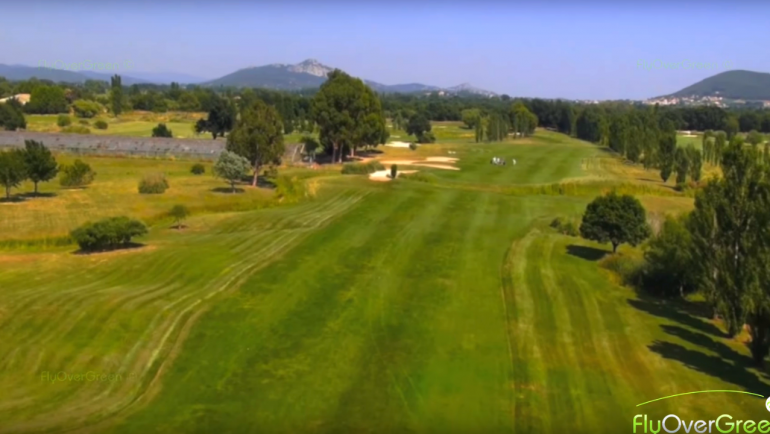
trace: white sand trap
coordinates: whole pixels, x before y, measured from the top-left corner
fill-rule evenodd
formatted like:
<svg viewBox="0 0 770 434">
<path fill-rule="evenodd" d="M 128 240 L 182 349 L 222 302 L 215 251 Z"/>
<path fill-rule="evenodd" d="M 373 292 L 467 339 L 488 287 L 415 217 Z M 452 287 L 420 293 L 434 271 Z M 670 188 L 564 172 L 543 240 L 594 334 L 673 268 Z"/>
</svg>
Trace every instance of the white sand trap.
<svg viewBox="0 0 770 434">
<path fill-rule="evenodd" d="M 390 170 L 380 170 L 382 171 L 377 171 L 370 174 L 369 177 L 370 180 L 382 182 L 383 181 L 389 181 L 393 180 L 389 177 L 390 173 Z M 410 170 L 400 171 L 400 169 L 397 173 L 397 178 L 401 174 L 407 174 L 416 173 L 418 170 Z"/>
<path fill-rule="evenodd" d="M 455 157 L 428 157 L 427 156 L 426 161 L 437 162 L 443 162 L 454 163 L 458 161 L 459 159 Z"/>
<path fill-rule="evenodd" d="M 441 169 L 452 170 L 460 170 L 459 168 L 447 165 L 439 164 L 434 164 L 429 162 L 430 160 L 423 161 L 419 160 L 383 160 L 379 162 L 387 166 L 394 164 L 398 165 L 413 166 L 428 167 Z"/>
<path fill-rule="evenodd" d="M 395 142 L 391 142 L 384 145 L 386 146 L 400 148 L 409 148 L 410 143 L 406 142 L 397 141 L 393 141 Z"/>
<path fill-rule="evenodd" d="M 683 134 L 682 137 L 697 137 L 697 135 L 689 134 Z"/>
</svg>

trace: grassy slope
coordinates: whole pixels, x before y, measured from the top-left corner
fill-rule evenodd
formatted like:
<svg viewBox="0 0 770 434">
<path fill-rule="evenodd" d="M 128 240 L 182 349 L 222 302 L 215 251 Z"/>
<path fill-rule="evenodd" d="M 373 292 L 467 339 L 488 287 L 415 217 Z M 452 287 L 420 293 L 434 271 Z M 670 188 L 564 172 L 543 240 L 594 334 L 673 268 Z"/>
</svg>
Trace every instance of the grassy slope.
<svg viewBox="0 0 770 434">
<path fill-rule="evenodd" d="M 550 233 L 543 225 L 556 215 L 579 215 L 590 197 L 506 196 L 491 192 L 434 187 L 408 182 L 377 184 L 350 177 L 332 181 L 319 200 L 294 207 L 196 217 L 187 232 L 154 229 L 147 250 L 84 257 L 54 253 L 0 257 L 8 272 L 0 274 L 0 372 L 0 390 L 11 390 L 0 400 L 0 432 L 75 426 L 122 409 L 128 410 L 94 428 L 122 432 L 376 432 L 415 431 L 552 432 L 556 430 L 615 432 L 629 428 L 638 403 L 673 393 L 707 389 L 742 389 L 767 394 L 766 383 L 745 367 L 747 351 L 741 345 L 723 338 L 715 326 L 699 317 L 637 298 L 630 290 L 615 285 L 596 265 L 597 246 Z M 648 405 L 643 412 L 656 416 L 674 410 L 681 416 L 763 416 L 762 402 L 741 396 L 697 395 Z M 44 384 L 39 378 L 40 370 L 82 372 L 89 370 L 126 373 L 125 382 Z M 574 177 L 573 164 L 560 165 L 558 155 L 572 156 L 569 150 L 553 154 L 560 172 L 549 176 Z M 493 179 L 498 166 L 469 164 L 468 171 Z M 532 182 L 542 174 L 533 170 L 519 181 Z M 535 159 L 538 151 L 531 146 L 521 159 Z"/>
<path fill-rule="evenodd" d="M 127 215 L 143 219 L 151 219 L 167 211 L 176 203 L 183 203 L 196 212 L 253 208 L 266 203 L 272 196 L 270 192 L 248 189 L 242 194 L 233 195 L 214 190 L 227 189 L 227 184 L 211 175 L 211 162 L 203 162 L 207 172 L 199 177 L 189 173 L 193 162 L 164 160 L 81 157 L 83 161 L 89 163 L 97 174 L 93 183 L 84 189 L 62 189 L 56 181 L 40 184 L 40 191 L 46 197 L 30 197 L 20 202 L 0 203 L 0 226 L 7 230 L 0 231 L 0 245 L 12 240 L 49 239 L 64 236 L 71 230 L 88 220 L 117 215 Z M 155 172 L 165 173 L 171 187 L 162 195 L 140 195 L 137 190 L 138 182 L 145 174 Z M 32 183 L 26 182 L 18 191 L 27 193 L 33 191 Z M 65 155 L 57 158 L 61 164 L 71 163 L 74 157 Z"/>
</svg>

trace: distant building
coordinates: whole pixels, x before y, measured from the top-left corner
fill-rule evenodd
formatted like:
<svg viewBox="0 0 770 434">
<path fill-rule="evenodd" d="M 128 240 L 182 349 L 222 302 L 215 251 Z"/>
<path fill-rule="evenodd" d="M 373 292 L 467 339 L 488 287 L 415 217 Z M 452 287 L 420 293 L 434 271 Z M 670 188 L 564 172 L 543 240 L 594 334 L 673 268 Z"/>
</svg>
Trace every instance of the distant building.
<svg viewBox="0 0 770 434">
<path fill-rule="evenodd" d="M 27 104 L 30 100 L 30 94 L 17 94 L 6 98 L 0 99 L 0 103 L 4 103 L 11 99 L 16 99 L 23 105 Z"/>
</svg>

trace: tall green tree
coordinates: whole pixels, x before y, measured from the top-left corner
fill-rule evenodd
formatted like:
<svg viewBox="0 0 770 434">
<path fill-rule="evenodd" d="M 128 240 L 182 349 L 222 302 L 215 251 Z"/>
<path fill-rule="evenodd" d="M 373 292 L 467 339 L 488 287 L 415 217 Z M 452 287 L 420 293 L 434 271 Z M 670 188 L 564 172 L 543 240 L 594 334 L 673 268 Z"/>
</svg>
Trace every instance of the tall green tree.
<svg viewBox="0 0 770 434">
<path fill-rule="evenodd" d="M 702 145 L 703 155 L 704 159 L 708 162 L 712 162 L 713 148 L 713 140 L 714 134 L 713 130 L 706 130 L 702 137 Z"/>
<path fill-rule="evenodd" d="M 695 182 L 699 182 L 701 180 L 702 172 L 702 152 L 690 144 L 687 147 L 685 151 L 687 155 L 689 163 L 688 170 L 690 178 Z"/>
<path fill-rule="evenodd" d="M 313 119 L 319 127 L 319 139 L 322 144 L 331 147 L 333 161 L 343 161 L 343 149 L 350 149 L 352 154 L 356 148 L 365 144 L 373 137 L 385 138 L 386 136 L 381 130 L 385 124 L 384 113 L 381 102 L 375 92 L 360 80 L 336 69 L 327 75 L 327 81 L 323 83 L 311 102 L 311 114 Z M 373 133 L 372 129 L 378 130 Z"/>
<path fill-rule="evenodd" d="M 663 126 L 663 130 L 659 136 L 658 162 L 661 170 L 661 177 L 664 183 L 668 180 L 673 170 L 675 159 L 675 154 L 677 147 L 677 140 L 675 127 L 671 121 L 666 121 Z"/>
<path fill-rule="evenodd" d="M 0 103 L 0 127 L 7 131 L 13 131 L 26 128 L 26 123 L 21 104 L 15 99 L 10 99 L 4 103 Z"/>
<path fill-rule="evenodd" d="M 0 185 L 4 186 L 6 190 L 6 199 L 10 199 L 10 189 L 17 187 L 28 177 L 27 168 L 24 157 L 24 152 L 19 149 L 13 149 L 5 152 L 0 152 Z"/>
<path fill-rule="evenodd" d="M 620 244 L 626 243 L 636 246 L 647 238 L 651 232 L 650 228 L 646 221 L 646 212 L 638 199 L 629 195 L 620 196 L 613 191 L 603 196 L 599 196 L 589 203 L 583 216 L 580 228 L 580 234 L 584 238 L 602 243 L 611 242 L 614 254 Z"/>
<path fill-rule="evenodd" d="M 58 165 L 55 158 L 48 148 L 44 146 L 43 142 L 39 142 L 32 140 L 25 140 L 24 160 L 25 160 L 27 176 L 34 184 L 34 194 L 38 195 L 38 184 L 41 182 L 46 182 L 55 178 L 58 173 Z"/>
<path fill-rule="evenodd" d="M 282 120 L 276 109 L 257 99 L 249 108 L 245 110 L 232 132 L 228 135 L 226 149 L 248 159 L 254 171 L 252 186 L 257 186 L 259 172 L 262 166 L 268 164 L 280 164 L 282 156 L 285 150 Z"/>
<path fill-rule="evenodd" d="M 770 189 L 767 170 L 758 160 L 754 149 L 745 149 L 739 141 L 732 141 L 722 158 L 722 178 L 710 182 L 696 194 L 695 208 L 690 217 L 688 226 L 693 240 L 693 255 L 699 259 L 693 262 L 699 286 L 718 315 L 723 319 L 729 334 L 734 336 L 740 332 L 744 324 L 748 325 L 752 340 L 749 347 L 756 363 L 761 365 L 768 352 L 770 324 L 770 283 L 766 264 L 770 257 L 770 233 L 767 229 L 770 222 Z"/>
<path fill-rule="evenodd" d="M 228 100 L 217 95 L 210 103 L 210 107 L 207 118 L 198 120 L 195 126 L 195 131 L 198 135 L 204 132 L 209 132 L 214 140 L 219 136 L 224 137 L 227 132 L 231 131 L 235 123 L 237 115 L 236 110 L 232 103 Z"/>
<path fill-rule="evenodd" d="M 629 131 L 629 127 L 627 115 L 624 113 L 615 113 L 610 121 L 609 132 L 609 147 L 620 155 L 624 157 L 626 156 L 626 145 L 628 141 Z"/>
<path fill-rule="evenodd" d="M 696 277 L 694 273 L 692 239 L 687 227 L 688 214 L 684 214 L 677 217 L 667 216 L 658 234 L 652 237 L 646 247 L 644 256 L 648 266 L 645 278 L 645 286 L 661 295 L 672 297 L 674 296 L 683 297 L 697 289 Z"/>
<path fill-rule="evenodd" d="M 711 164 L 720 165 L 723 153 L 727 146 L 727 134 L 722 131 L 716 131 L 715 136 L 714 145 L 712 149 L 713 151 Z"/>
<path fill-rule="evenodd" d="M 758 145 L 763 143 L 764 142 L 764 138 L 761 133 L 755 130 L 751 130 L 747 135 L 746 140 L 752 147 L 752 148 L 757 149 Z"/>
<path fill-rule="evenodd" d="M 687 175 L 689 174 L 690 166 L 690 162 L 689 155 L 685 148 L 680 147 L 676 149 L 674 156 L 674 167 L 676 174 L 676 184 L 682 184 L 686 182 Z"/>
<path fill-rule="evenodd" d="M 475 129 L 477 124 L 481 121 L 481 113 L 480 109 L 476 108 L 472 108 L 470 109 L 466 109 L 461 112 L 462 120 L 465 125 L 467 129 Z"/>
<path fill-rule="evenodd" d="M 122 113 L 123 103 L 123 94 L 122 79 L 120 75 L 115 74 L 111 78 L 110 101 L 112 110 L 116 117 Z"/>
<path fill-rule="evenodd" d="M 730 116 L 727 120 L 724 130 L 726 134 L 728 140 L 731 140 L 740 131 L 739 120 L 734 116 Z"/>
<path fill-rule="evenodd" d="M 28 113 L 41 114 L 55 114 L 68 112 L 68 102 L 63 89 L 56 85 L 41 85 L 36 86 L 31 92 L 29 102 L 24 106 L 24 110 Z"/>
<path fill-rule="evenodd" d="M 422 114 L 414 114 L 409 120 L 407 124 L 406 129 L 407 134 L 415 136 L 418 143 L 426 143 L 426 135 L 431 132 L 431 125 L 429 120 Z"/>
</svg>

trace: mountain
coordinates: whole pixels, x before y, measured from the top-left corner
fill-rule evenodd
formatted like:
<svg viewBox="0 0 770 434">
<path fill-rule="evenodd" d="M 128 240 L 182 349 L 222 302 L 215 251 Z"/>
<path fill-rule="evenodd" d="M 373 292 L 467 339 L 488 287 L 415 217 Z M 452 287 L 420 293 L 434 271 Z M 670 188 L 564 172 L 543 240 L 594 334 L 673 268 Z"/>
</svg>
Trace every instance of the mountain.
<svg viewBox="0 0 770 434">
<path fill-rule="evenodd" d="M 322 64 L 314 59 L 308 59 L 296 65 L 286 64 L 273 64 L 257 67 L 251 67 L 239 70 L 217 79 L 202 83 L 203 86 L 217 87 L 221 86 L 269 88 L 284 90 L 296 90 L 319 87 L 326 79 L 328 73 L 335 69 Z M 466 83 L 450 88 L 443 88 L 417 83 L 387 85 L 368 80 L 363 81 L 374 90 L 383 93 L 409 93 L 442 91 L 454 94 L 471 94 L 487 96 L 495 96 L 495 93 L 473 87 Z"/>
<path fill-rule="evenodd" d="M 761 100 L 770 100 L 770 73 L 766 73 L 743 70 L 733 70 L 720 73 L 700 81 L 677 92 L 666 96 L 667 97 L 707 97 L 716 96 L 728 99 L 732 99 L 752 101 Z"/>
<path fill-rule="evenodd" d="M 90 70 L 68 70 L 20 65 L 10 65 L 0 64 L 0 76 L 12 81 L 21 80 L 27 80 L 33 77 L 43 80 L 68 83 L 82 83 L 88 80 L 99 80 L 109 82 L 113 73 L 103 72 L 97 72 Z M 190 84 L 205 81 L 205 79 L 181 73 L 163 73 L 131 72 L 131 76 L 121 75 L 123 85 L 144 84 L 167 84 L 173 82 L 184 84 Z"/>
</svg>

